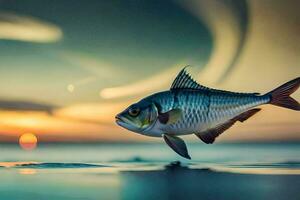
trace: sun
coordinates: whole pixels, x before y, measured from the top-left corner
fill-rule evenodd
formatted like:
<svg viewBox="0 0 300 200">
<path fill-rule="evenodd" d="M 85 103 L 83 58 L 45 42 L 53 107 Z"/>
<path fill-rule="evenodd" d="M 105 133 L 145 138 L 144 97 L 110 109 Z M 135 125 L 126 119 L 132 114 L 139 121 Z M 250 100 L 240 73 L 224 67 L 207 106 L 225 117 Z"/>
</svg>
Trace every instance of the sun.
<svg viewBox="0 0 300 200">
<path fill-rule="evenodd" d="M 19 143 L 20 147 L 24 149 L 25 150 L 32 150 L 36 148 L 38 140 L 36 136 L 32 133 L 24 133 L 26 134 L 22 134 L 19 139 Z"/>
</svg>

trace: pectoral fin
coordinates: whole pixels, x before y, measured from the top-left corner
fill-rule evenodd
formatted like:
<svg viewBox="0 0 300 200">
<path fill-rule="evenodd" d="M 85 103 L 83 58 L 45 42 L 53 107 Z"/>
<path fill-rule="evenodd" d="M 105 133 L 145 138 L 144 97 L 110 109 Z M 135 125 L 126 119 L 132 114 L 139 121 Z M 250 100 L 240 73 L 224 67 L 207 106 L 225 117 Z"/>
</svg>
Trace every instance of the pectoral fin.
<svg viewBox="0 0 300 200">
<path fill-rule="evenodd" d="M 171 148 L 177 153 L 183 157 L 189 159 L 191 159 L 191 157 L 189 156 L 187 148 L 185 142 L 180 138 L 172 135 L 164 134 L 163 133 L 163 137 L 165 141 L 169 146 Z"/>
<path fill-rule="evenodd" d="M 199 138 L 205 143 L 208 144 L 212 144 L 215 140 L 215 138 L 219 136 L 221 134 L 228 129 L 237 121 L 243 122 L 248 119 L 261 110 L 260 108 L 255 108 L 257 109 L 252 109 L 245 112 L 239 115 L 228 121 L 213 128 L 207 130 L 203 132 L 198 133 L 194 134 Z"/>
<path fill-rule="evenodd" d="M 175 123 L 180 119 L 181 115 L 181 109 L 177 108 L 164 113 L 159 113 L 158 118 L 159 121 L 163 124 L 171 124 Z"/>
</svg>

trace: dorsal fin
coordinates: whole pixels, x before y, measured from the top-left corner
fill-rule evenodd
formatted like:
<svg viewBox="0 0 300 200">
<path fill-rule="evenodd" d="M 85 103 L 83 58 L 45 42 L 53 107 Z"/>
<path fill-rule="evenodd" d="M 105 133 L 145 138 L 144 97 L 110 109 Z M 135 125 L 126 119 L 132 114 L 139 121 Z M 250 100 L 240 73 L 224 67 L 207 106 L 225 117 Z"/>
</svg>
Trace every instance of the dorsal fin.
<svg viewBox="0 0 300 200">
<path fill-rule="evenodd" d="M 186 70 L 187 67 L 191 67 L 189 65 L 187 66 L 185 66 L 178 74 L 172 84 L 170 90 L 183 89 L 205 90 L 230 94 L 239 95 L 254 95 L 256 96 L 260 94 L 258 93 L 246 93 L 232 92 L 224 90 L 215 89 L 204 86 L 196 82 Z"/>
<path fill-rule="evenodd" d="M 208 89 L 208 88 L 197 83 L 186 70 L 187 67 L 189 67 L 188 65 L 181 70 L 173 82 L 171 88 L 171 90 L 178 89 Z"/>
</svg>

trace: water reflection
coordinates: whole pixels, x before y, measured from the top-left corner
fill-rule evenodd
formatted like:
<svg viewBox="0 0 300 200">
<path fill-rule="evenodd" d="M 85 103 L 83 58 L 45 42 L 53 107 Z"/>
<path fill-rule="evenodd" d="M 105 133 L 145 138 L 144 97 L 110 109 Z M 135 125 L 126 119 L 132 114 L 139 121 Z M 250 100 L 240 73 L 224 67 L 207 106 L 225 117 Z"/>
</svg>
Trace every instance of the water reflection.
<svg viewBox="0 0 300 200">
<path fill-rule="evenodd" d="M 36 174 L 37 170 L 35 169 L 25 168 L 23 169 L 19 169 L 18 172 L 19 174 L 26 175 L 32 175 Z"/>
<path fill-rule="evenodd" d="M 197 169 L 192 169 L 187 166 L 183 166 L 178 162 L 165 166 L 164 170 L 140 171 L 123 171 L 120 175 L 122 184 L 121 195 L 124 199 L 208 199 L 240 199 L 242 198 L 246 200 L 259 199 L 295 199 L 295 197 L 299 196 L 299 190 L 300 176 L 298 175 L 290 176 L 292 175 L 266 174 L 242 174 L 237 171 L 232 171 L 236 173 L 231 173 L 224 171 L 217 171 L 214 169 L 207 168 Z"/>
<path fill-rule="evenodd" d="M 178 161 L 170 163 L 143 162 L 144 159 L 129 159 L 128 162 L 112 162 L 103 164 L 73 163 L 5 162 L 0 163 L 0 175 L 1 179 L 0 186 L 0 191 L 4 191 L 6 195 L 4 199 L 15 199 L 19 195 L 27 195 L 28 199 L 37 199 L 30 195 L 34 193 L 38 199 L 64 199 L 64 200 L 77 198 L 84 199 L 171 199 L 226 199 L 230 200 L 235 199 L 263 199 L 299 199 L 299 187 L 300 183 L 299 162 L 274 163 L 262 164 L 263 163 L 225 165 L 199 162 L 182 164 Z M 13 188 L 19 192 L 11 193 L 9 188 Z"/>
</svg>

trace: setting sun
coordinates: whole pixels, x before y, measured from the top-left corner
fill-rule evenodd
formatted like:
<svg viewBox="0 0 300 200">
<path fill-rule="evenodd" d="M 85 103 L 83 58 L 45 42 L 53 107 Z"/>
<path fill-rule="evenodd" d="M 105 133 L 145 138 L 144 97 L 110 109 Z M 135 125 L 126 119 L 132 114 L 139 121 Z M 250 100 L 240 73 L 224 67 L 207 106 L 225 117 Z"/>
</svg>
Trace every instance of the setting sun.
<svg viewBox="0 0 300 200">
<path fill-rule="evenodd" d="M 19 143 L 20 147 L 24 149 L 25 150 L 31 150 L 36 148 L 38 140 L 37 141 L 37 137 L 34 134 L 30 133 L 24 133 L 26 134 L 22 134 L 19 139 Z"/>
</svg>

